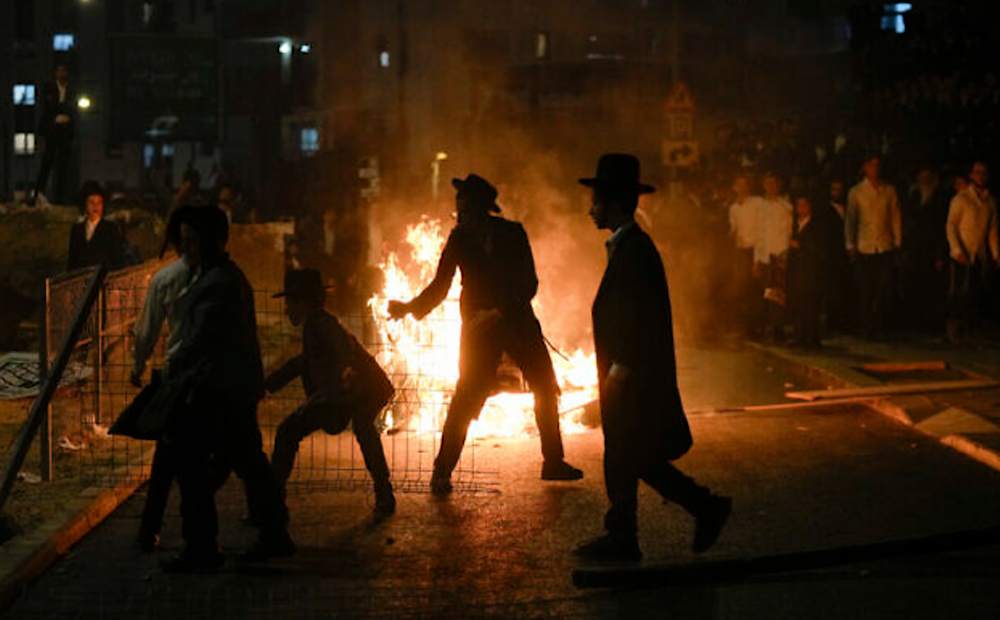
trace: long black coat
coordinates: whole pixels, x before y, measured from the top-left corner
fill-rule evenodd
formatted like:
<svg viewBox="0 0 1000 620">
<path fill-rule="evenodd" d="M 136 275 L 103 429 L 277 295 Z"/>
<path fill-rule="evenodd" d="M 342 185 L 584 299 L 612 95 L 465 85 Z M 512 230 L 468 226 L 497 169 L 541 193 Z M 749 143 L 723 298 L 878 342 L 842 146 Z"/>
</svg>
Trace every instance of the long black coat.
<svg viewBox="0 0 1000 620">
<path fill-rule="evenodd" d="M 100 264 L 105 265 L 109 270 L 121 268 L 124 263 L 124 244 L 118 229 L 114 223 L 102 219 L 95 229 L 89 242 L 86 238 L 85 222 L 80 222 L 73 225 L 70 234 L 67 267 L 68 271 Z"/>
<path fill-rule="evenodd" d="M 601 386 L 600 398 L 606 451 L 617 450 L 643 463 L 662 459 L 675 460 L 686 453 L 692 444 L 692 438 L 683 409 L 677 384 L 671 310 L 666 279 L 660 256 L 650 237 L 635 224 L 624 232 L 610 259 L 592 308 L 593 327 L 599 379 Z M 620 396 L 613 402 L 603 388 L 613 362 L 624 366 L 629 370 Z"/>
</svg>

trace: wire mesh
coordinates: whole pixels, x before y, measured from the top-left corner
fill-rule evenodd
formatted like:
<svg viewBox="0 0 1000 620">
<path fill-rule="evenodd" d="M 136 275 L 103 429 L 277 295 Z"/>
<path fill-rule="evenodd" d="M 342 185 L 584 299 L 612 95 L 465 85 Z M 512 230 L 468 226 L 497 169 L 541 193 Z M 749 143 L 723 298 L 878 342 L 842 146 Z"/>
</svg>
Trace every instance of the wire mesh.
<svg viewBox="0 0 1000 620">
<path fill-rule="evenodd" d="M 106 431 L 139 390 L 130 383 L 134 326 L 141 311 L 151 277 L 167 263 L 153 261 L 109 275 L 73 355 L 71 370 L 76 380 L 61 388 L 51 403 L 56 477 L 77 476 L 88 486 L 114 486 L 144 480 L 148 475 L 155 443 L 110 435 Z M 401 362 L 398 355 L 392 355 L 393 343 L 380 337 L 372 311 L 343 316 L 339 319 L 383 365 L 397 391 L 377 422 L 395 488 L 404 492 L 427 492 L 452 387 L 426 372 L 420 354 Z M 349 430 L 334 436 L 319 430 L 301 441 L 288 491 L 369 489 L 372 484 L 353 434 Z M 274 289 L 255 289 L 255 308 L 265 373 L 302 351 L 301 332 L 286 318 L 283 298 L 273 299 Z M 89 272 L 52 281 L 47 305 L 48 355 L 51 361 L 68 326 L 76 301 L 83 293 Z M 267 395 L 257 409 L 266 452 L 270 454 L 278 424 L 306 399 L 300 380 L 296 380 L 277 393 Z M 493 491 L 496 473 L 477 469 L 475 441 L 468 443 L 452 479 L 457 492 Z M 418 412 L 434 412 L 434 430 L 422 430 L 407 423 Z M 166 327 L 149 366 L 154 368 L 163 367 Z M 425 354 L 432 358 L 441 344 L 431 336 L 420 344 Z M 451 327 L 443 323 L 429 325 L 428 333 Z"/>
</svg>

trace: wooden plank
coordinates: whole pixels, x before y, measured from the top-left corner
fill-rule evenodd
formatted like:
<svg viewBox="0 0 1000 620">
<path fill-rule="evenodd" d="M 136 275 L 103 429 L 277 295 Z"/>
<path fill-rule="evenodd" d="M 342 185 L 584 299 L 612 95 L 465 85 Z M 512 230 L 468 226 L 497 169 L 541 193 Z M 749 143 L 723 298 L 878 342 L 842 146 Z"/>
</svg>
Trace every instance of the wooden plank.
<svg viewBox="0 0 1000 620">
<path fill-rule="evenodd" d="M 949 369 L 948 362 L 937 360 L 931 361 L 891 362 L 870 363 L 862 364 L 860 368 L 867 371 L 886 373 L 899 372 L 922 371 L 945 371 Z"/>
<path fill-rule="evenodd" d="M 876 386 L 807 391 L 786 392 L 785 397 L 808 401 L 838 398 L 890 396 L 908 394 L 953 391 L 989 389 L 1000 387 L 1000 383 L 993 380 L 957 380 L 951 381 L 925 382 Z"/>
</svg>

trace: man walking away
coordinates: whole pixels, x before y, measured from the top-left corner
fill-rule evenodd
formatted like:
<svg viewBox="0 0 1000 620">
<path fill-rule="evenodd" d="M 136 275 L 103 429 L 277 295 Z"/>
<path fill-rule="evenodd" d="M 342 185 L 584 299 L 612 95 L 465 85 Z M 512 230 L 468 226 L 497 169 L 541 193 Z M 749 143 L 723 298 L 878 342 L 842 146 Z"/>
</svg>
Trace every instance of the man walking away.
<svg viewBox="0 0 1000 620">
<path fill-rule="evenodd" d="M 677 384 L 670 302 L 664 269 L 658 251 L 648 235 L 633 221 L 639 195 L 655 191 L 651 186 L 640 183 L 639 160 L 628 154 L 605 154 L 599 159 L 596 176 L 579 181 L 594 190 L 590 214 L 597 228 L 613 232 L 606 244 L 609 261 L 592 308 L 592 314 L 605 450 L 604 463 L 606 490 L 611 504 L 603 522 L 608 533 L 576 548 L 575 556 L 598 561 L 640 560 L 641 556 L 637 538 L 637 499 L 639 479 L 653 487 L 663 498 L 678 503 L 697 519 L 693 550 L 701 553 L 715 543 L 731 511 L 731 498 L 714 495 L 670 463 L 690 450 L 692 440 Z"/>
</svg>

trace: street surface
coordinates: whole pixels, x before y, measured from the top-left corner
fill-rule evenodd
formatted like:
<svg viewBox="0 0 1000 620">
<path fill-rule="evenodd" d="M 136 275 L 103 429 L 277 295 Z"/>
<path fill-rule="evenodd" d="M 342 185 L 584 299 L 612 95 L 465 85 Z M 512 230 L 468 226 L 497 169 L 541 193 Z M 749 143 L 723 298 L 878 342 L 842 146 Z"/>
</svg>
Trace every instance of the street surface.
<svg viewBox="0 0 1000 620">
<path fill-rule="evenodd" d="M 637 589 L 577 589 L 571 579 L 579 565 L 569 553 L 577 543 L 600 533 L 605 501 L 601 471 L 601 438 L 599 430 L 565 437 L 568 460 L 586 471 L 583 483 L 543 483 L 538 479 L 541 462 L 536 438 L 479 441 L 478 467 L 496 472 L 497 493 L 457 494 L 441 501 L 425 493 L 399 494 L 398 515 L 375 527 L 366 519 L 374 498 L 358 492 L 310 492 L 291 495 L 292 533 L 301 550 L 296 557 L 264 566 L 241 566 L 232 561 L 218 574 L 164 575 L 157 567 L 158 558 L 180 548 L 176 492 L 173 496 L 159 556 L 142 556 L 131 550 L 144 495 L 130 500 L 26 592 L 4 617 L 16 618 L 728 618 L 925 618 L 994 617 L 1000 605 L 1000 544 L 899 559 L 870 558 L 856 564 L 718 580 L 707 569 L 697 580 Z M 678 466 L 715 491 L 734 496 L 734 514 L 717 545 L 701 557 L 690 553 L 693 521 L 675 505 L 666 506 L 646 487 L 640 492 L 640 538 L 646 566 L 684 566 L 922 537 L 1000 525 L 1000 474 L 912 430 L 861 407 L 691 415 L 695 446 Z M 782 401 L 786 383 L 813 388 L 773 369 L 768 359 L 753 351 L 683 351 L 678 354 L 682 394 L 690 411 Z M 219 496 L 223 549 L 234 553 L 250 543 L 252 532 L 237 523 L 245 508 L 239 483 L 232 480 Z"/>
</svg>

